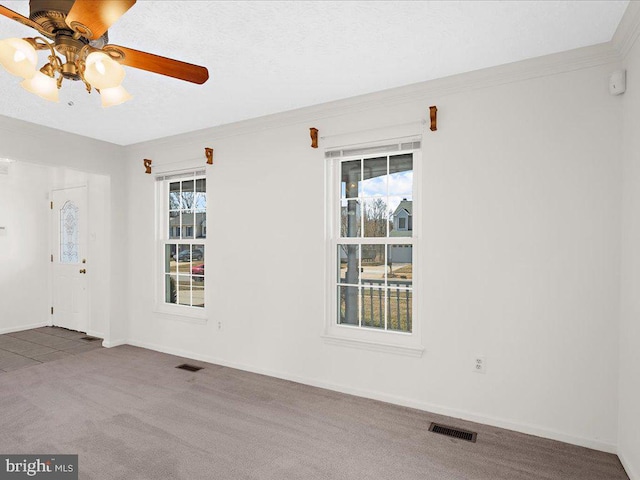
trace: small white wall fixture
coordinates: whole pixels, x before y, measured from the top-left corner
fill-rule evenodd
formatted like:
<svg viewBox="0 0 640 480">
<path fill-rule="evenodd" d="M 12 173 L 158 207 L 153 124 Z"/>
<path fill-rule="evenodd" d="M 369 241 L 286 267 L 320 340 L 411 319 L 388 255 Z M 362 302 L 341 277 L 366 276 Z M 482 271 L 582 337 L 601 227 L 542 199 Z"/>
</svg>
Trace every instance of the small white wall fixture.
<svg viewBox="0 0 640 480">
<path fill-rule="evenodd" d="M 609 91 L 611 95 L 620 95 L 626 92 L 626 70 L 622 69 L 614 71 L 610 76 L 609 81 Z"/>
</svg>

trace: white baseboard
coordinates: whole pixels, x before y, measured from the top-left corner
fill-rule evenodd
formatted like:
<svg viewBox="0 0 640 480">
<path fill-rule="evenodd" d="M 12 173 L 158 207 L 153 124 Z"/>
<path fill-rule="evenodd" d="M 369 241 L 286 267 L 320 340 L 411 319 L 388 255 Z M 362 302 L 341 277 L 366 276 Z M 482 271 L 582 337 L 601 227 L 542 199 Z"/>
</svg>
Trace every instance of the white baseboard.
<svg viewBox="0 0 640 480">
<path fill-rule="evenodd" d="M 600 451 L 608 453 L 616 454 L 617 450 L 617 444 L 576 436 L 553 430 L 528 424 L 485 415 L 476 414 L 471 412 L 444 407 L 439 405 L 425 404 L 425 408 L 419 407 L 415 407 L 425 410 L 443 415 L 514 431 L 521 433 L 558 441 L 565 443 Z"/>
<path fill-rule="evenodd" d="M 101 332 L 91 330 L 87 330 L 85 333 L 89 336 L 91 336 L 103 339 L 104 338 L 104 334 Z"/>
<path fill-rule="evenodd" d="M 118 340 L 113 340 L 115 341 L 107 340 L 103 340 L 102 345 L 103 347 L 107 348 L 111 348 L 126 344 L 128 343 L 125 339 L 122 339 Z"/>
<path fill-rule="evenodd" d="M 621 451 L 618 451 L 618 456 L 622 465 L 626 472 L 630 480 L 640 480 L 640 473 L 639 475 L 637 471 L 635 471 L 624 455 Z"/>
<path fill-rule="evenodd" d="M 44 322 L 39 323 L 28 325 L 12 327 L 8 328 L 0 329 L 0 334 L 5 334 L 18 332 L 47 326 L 51 325 L 46 322 Z"/>
<path fill-rule="evenodd" d="M 528 434 L 610 453 L 617 453 L 617 444 L 579 437 L 548 429 L 498 418 L 450 408 L 378 392 L 360 389 L 299 376 L 224 360 L 206 355 L 201 355 L 170 347 L 132 340 L 124 342 L 135 346 L 174 355 L 274 377 L 316 387 L 322 388 L 417 409 L 429 412 Z"/>
</svg>

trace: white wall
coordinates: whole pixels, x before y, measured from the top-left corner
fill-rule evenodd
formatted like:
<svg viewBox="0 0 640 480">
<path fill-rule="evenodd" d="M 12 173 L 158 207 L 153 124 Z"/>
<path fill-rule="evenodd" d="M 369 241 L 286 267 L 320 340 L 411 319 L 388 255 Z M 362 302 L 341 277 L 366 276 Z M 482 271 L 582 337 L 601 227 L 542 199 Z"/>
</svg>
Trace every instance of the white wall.
<svg viewBox="0 0 640 480">
<path fill-rule="evenodd" d="M 88 209 L 92 221 L 89 246 L 90 264 L 89 287 L 94 294 L 91 300 L 91 320 L 90 331 L 107 339 L 123 338 L 126 321 L 126 288 L 123 280 L 125 231 L 123 218 L 126 205 L 126 193 L 124 189 L 123 148 L 118 146 L 0 116 L 0 158 L 14 159 L 9 176 L 0 176 L 0 225 L 4 222 L 8 226 L 6 235 L 0 237 L 0 258 L 2 262 L 0 272 L 0 333 L 50 323 L 50 220 L 49 195 L 52 189 L 83 184 L 88 186 L 89 196 Z"/>
<path fill-rule="evenodd" d="M 640 42 L 636 41 L 624 60 L 627 71 L 627 90 L 623 97 L 624 132 L 623 143 L 623 162 L 622 267 L 620 345 L 620 376 L 619 455 L 632 480 L 640 480 L 640 134 Z"/>
<path fill-rule="evenodd" d="M 95 224 L 101 273 L 92 287 L 101 295 L 92 305 L 98 333 L 103 328 L 108 345 L 126 342 L 492 424 L 610 451 L 617 449 L 632 476 L 640 469 L 639 302 L 635 292 L 640 281 L 640 175 L 637 76 L 640 61 L 637 44 L 626 59 L 630 90 L 620 98 L 607 93 L 607 76 L 619 66 L 609 47 L 595 47 L 165 139 L 124 148 L 33 125 L 0 116 L 0 156 L 16 159 L 11 177 L 0 178 L 0 225 L 8 226 L 7 235 L 0 237 L 0 332 L 46 322 L 49 303 L 24 287 L 47 288 L 45 277 L 49 252 L 40 222 L 49 214 L 39 203 L 50 189 L 79 174 L 95 187 L 90 202 L 109 222 Z M 323 139 L 318 150 L 309 149 L 308 127 L 315 126 L 327 138 L 376 128 L 382 138 L 404 124 L 424 119 L 433 103 L 439 107 L 439 130 L 433 133 L 424 128 L 421 215 L 424 236 L 417 242 L 422 255 L 420 288 L 423 355 L 420 359 L 323 343 L 325 296 L 325 214 Z M 153 158 L 156 171 L 204 164 L 204 146 L 215 147 L 215 165 L 208 167 L 207 322 L 195 322 L 155 312 L 155 181 L 143 173 L 142 158 Z M 474 356 L 487 356 L 487 375 L 471 373 Z M 21 205 L 15 198 L 27 183 L 32 192 Z"/>
<path fill-rule="evenodd" d="M 132 286 L 128 340 L 139 345 L 476 420 L 611 451 L 617 443 L 618 339 L 620 249 L 621 101 L 608 95 L 607 78 L 616 63 L 571 61 L 571 55 L 585 59 L 584 51 L 480 72 L 128 147 L 128 190 L 130 194 L 128 284 Z M 325 344 L 321 338 L 324 327 L 324 151 L 309 148 L 309 126 L 328 136 L 371 129 L 391 127 L 424 119 L 433 103 L 439 108 L 439 131 L 424 133 L 421 217 L 423 223 L 421 288 L 424 357 L 416 358 Z M 153 158 L 155 170 L 204 163 L 203 147 L 215 147 L 215 164 L 208 168 L 207 323 L 200 324 L 154 312 L 154 221 L 154 178 L 143 173 L 142 158 Z M 473 357 L 487 355 L 487 375 L 472 373 Z"/>
<path fill-rule="evenodd" d="M 0 227 L 5 227 L 4 233 L 0 233 L 0 296 L 1 300 L 0 333 L 10 332 L 46 324 L 49 319 L 50 298 L 42 293 L 49 290 L 49 272 L 46 262 L 49 255 L 49 215 L 48 197 L 50 189 L 49 168 L 22 163 L 10 163 L 8 175 L 0 175 Z"/>
</svg>

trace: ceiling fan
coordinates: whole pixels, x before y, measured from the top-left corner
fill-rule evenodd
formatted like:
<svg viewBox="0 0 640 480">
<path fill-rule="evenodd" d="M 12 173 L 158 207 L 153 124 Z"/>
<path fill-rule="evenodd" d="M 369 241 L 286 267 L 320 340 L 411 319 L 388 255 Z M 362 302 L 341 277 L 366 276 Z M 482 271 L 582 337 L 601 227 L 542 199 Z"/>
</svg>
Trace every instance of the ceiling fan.
<svg viewBox="0 0 640 480">
<path fill-rule="evenodd" d="M 30 14 L 28 18 L 0 5 L 0 14 L 34 29 L 44 37 L 24 38 L 11 38 L 0 41 L 0 64 L 11 73 L 24 78 L 21 84 L 25 89 L 48 100 L 58 101 L 58 92 L 64 80 L 82 81 L 89 93 L 93 87 L 100 93 L 103 107 L 118 105 L 131 98 L 121 84 L 125 74 L 123 65 L 202 85 L 209 77 L 208 70 L 204 67 L 108 43 L 108 29 L 135 4 L 137 0 L 30 0 Z M 37 50 L 49 51 L 48 63 L 37 70 Z"/>
</svg>

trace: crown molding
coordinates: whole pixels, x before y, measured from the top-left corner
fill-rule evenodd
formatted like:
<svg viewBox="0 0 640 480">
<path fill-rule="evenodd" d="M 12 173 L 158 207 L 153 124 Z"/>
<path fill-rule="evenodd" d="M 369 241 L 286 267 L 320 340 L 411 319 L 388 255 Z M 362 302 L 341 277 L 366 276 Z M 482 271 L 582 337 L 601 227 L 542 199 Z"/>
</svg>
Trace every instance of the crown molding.
<svg viewBox="0 0 640 480">
<path fill-rule="evenodd" d="M 16 118 L 0 115 L 0 132 L 10 133 L 19 135 L 36 137 L 45 134 L 57 135 L 60 134 L 68 134 L 68 132 L 41 125 L 36 123 L 30 122 Z"/>
<path fill-rule="evenodd" d="M 103 147 L 115 150 L 120 150 L 124 148 L 123 146 L 90 137 L 67 131 L 12 117 L 10 117 L 0 114 L 0 133 L 9 133 L 25 137 L 31 137 L 41 139 L 48 136 L 57 138 L 66 137 L 69 142 L 74 140 L 94 143 Z"/>
<path fill-rule="evenodd" d="M 91 173 L 113 175 L 119 176 L 122 169 L 117 167 L 123 162 L 126 151 L 124 147 L 100 140 L 5 116 L 0 114 L 0 157 L 8 157 L 19 162 L 24 162 L 34 165 L 61 167 Z M 71 148 L 83 153 L 81 155 L 69 155 L 66 148 Z M 92 161 L 86 162 L 85 154 L 94 157 Z"/>
<path fill-rule="evenodd" d="M 130 153 L 134 153 L 164 146 L 169 147 L 185 143 L 217 140 L 256 132 L 262 130 L 292 126 L 375 109 L 382 107 L 417 102 L 430 102 L 439 97 L 491 87 L 620 62 L 620 57 L 612 42 L 595 45 L 507 64 L 436 79 L 377 92 L 242 121 L 129 145 L 125 147 Z M 424 118 L 412 119 L 417 121 L 426 120 L 427 110 L 425 106 Z"/>
<path fill-rule="evenodd" d="M 640 35 L 640 1 L 631 0 L 628 5 L 615 33 L 612 39 L 613 46 L 621 58 L 625 58 L 626 57 Z"/>
</svg>

